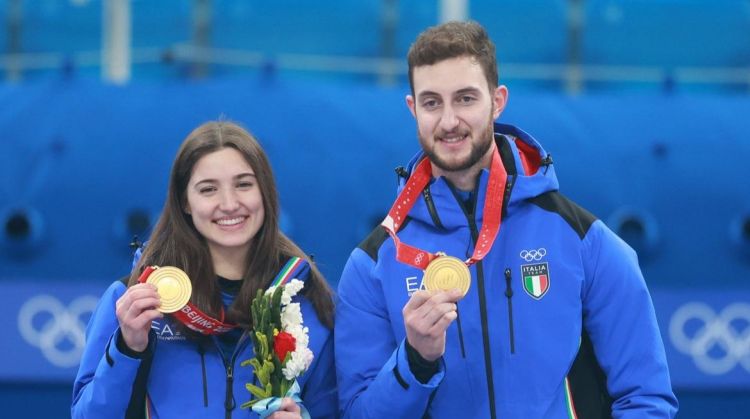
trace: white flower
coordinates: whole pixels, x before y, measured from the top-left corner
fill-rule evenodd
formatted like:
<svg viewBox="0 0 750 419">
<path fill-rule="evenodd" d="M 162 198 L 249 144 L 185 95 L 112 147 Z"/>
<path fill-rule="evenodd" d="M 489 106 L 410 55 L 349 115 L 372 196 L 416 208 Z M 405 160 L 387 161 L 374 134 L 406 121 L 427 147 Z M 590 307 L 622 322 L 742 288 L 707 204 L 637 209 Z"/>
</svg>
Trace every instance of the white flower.
<svg viewBox="0 0 750 419">
<path fill-rule="evenodd" d="M 302 326 L 302 316 L 299 303 L 291 303 L 283 308 L 281 318 L 283 330 L 293 336 L 295 340 L 295 351 L 293 351 L 290 358 L 281 370 L 286 379 L 291 380 L 302 374 L 310 365 L 313 359 L 313 354 L 308 347 L 309 343 L 309 328 Z"/>
<path fill-rule="evenodd" d="M 303 320 L 299 303 L 291 303 L 284 306 L 281 313 L 281 324 L 284 331 L 292 326 L 303 324 Z"/>
<path fill-rule="evenodd" d="M 309 338 L 308 334 L 309 330 L 308 328 L 301 325 L 295 325 L 285 329 L 285 331 L 294 337 L 296 343 L 296 347 L 307 347 L 309 343 Z"/>
<path fill-rule="evenodd" d="M 287 284 L 283 285 L 283 290 L 281 300 L 281 306 L 290 304 L 292 299 L 304 286 L 304 282 L 295 278 L 288 282 Z M 272 295 L 275 291 L 277 287 L 276 285 L 270 287 L 265 291 L 265 295 Z"/>
<path fill-rule="evenodd" d="M 313 355 L 309 348 L 298 345 L 296 350 L 292 353 L 290 358 L 282 369 L 282 373 L 287 380 L 293 380 L 307 370 L 313 359 Z"/>
<path fill-rule="evenodd" d="M 292 299 L 304 286 L 304 282 L 297 279 L 293 279 L 285 285 L 281 300 L 281 304 L 284 305 L 290 304 Z"/>
</svg>

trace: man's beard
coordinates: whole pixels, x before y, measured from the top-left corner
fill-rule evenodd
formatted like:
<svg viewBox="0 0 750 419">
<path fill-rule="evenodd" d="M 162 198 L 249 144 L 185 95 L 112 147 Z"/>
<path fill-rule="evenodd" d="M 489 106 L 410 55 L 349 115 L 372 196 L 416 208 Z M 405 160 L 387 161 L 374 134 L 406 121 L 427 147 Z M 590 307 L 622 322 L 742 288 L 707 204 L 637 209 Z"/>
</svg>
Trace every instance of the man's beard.
<svg viewBox="0 0 750 419">
<path fill-rule="evenodd" d="M 459 172 L 471 168 L 481 160 L 488 152 L 494 140 L 494 125 L 491 116 L 486 129 L 482 132 L 478 142 L 473 143 L 469 156 L 462 161 L 450 162 L 443 159 L 435 152 L 435 144 L 440 140 L 435 140 L 432 147 L 425 147 L 426 142 L 420 135 L 420 142 L 425 153 L 433 164 L 444 171 L 449 172 Z M 462 131 L 458 131 L 464 134 Z"/>
</svg>

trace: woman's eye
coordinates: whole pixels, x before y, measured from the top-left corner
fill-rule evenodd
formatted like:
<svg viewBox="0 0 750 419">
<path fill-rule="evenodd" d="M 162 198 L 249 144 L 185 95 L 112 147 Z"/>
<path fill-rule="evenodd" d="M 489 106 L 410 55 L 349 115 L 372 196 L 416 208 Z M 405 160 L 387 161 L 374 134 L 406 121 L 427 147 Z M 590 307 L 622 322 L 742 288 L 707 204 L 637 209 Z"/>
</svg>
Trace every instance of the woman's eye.
<svg viewBox="0 0 750 419">
<path fill-rule="evenodd" d="M 207 194 L 215 191 L 217 189 L 214 187 L 203 187 L 199 189 L 199 193 L 203 194 Z"/>
<path fill-rule="evenodd" d="M 254 186 L 255 185 L 251 182 L 241 182 L 237 184 L 237 187 L 243 189 L 248 189 Z"/>
</svg>

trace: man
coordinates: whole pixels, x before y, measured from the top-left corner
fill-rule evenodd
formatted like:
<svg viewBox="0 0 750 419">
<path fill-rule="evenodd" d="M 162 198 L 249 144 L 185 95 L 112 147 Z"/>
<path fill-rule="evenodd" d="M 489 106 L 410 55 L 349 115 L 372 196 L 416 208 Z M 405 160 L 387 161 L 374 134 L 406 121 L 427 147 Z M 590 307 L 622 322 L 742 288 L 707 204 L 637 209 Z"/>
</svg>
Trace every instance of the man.
<svg viewBox="0 0 750 419">
<path fill-rule="evenodd" d="M 399 196 L 384 222 L 352 252 L 339 284 L 335 336 L 341 412 L 348 418 L 582 418 L 614 416 L 620 418 L 672 418 L 677 409 L 652 303 L 633 251 L 601 222 L 560 194 L 550 155 L 530 136 L 512 125 L 494 124 L 507 103 L 508 89 L 499 84 L 494 46 L 480 24 L 452 22 L 428 29 L 418 37 L 408 53 L 411 93 L 405 101 L 416 120 L 421 151 L 402 174 Z"/>
</svg>

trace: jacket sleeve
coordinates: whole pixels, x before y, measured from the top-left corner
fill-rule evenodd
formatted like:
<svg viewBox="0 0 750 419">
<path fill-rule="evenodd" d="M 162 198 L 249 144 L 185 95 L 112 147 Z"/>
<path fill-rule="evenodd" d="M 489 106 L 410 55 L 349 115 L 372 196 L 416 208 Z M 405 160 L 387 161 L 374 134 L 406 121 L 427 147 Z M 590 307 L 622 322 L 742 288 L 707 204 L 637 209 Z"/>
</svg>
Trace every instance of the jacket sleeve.
<svg viewBox="0 0 750 419">
<path fill-rule="evenodd" d="M 584 239 L 584 265 L 586 280 L 582 291 L 584 325 L 591 338 L 596 356 L 607 377 L 608 391 L 613 399 L 612 414 L 613 418 L 672 418 L 676 414 L 678 403 L 672 390 L 666 357 L 651 298 L 640 270 L 635 252 L 600 221 L 595 221 Z"/>
<path fill-rule="evenodd" d="M 77 375 L 74 383 L 71 418 L 102 418 L 125 417 L 137 372 L 142 361 L 123 354 L 117 348 L 117 339 L 121 339 L 118 322 L 115 313 L 115 303 L 125 290 L 125 285 L 118 280 L 106 290 L 92 316 L 86 330 L 86 343 Z M 150 338 L 148 352 L 153 353 L 155 340 Z"/>
<path fill-rule="evenodd" d="M 400 315 L 390 318 L 379 281 L 370 274 L 375 263 L 360 249 L 355 249 L 345 267 L 339 284 L 336 311 L 335 342 L 336 365 L 339 387 L 339 404 L 343 417 L 366 418 L 411 418 L 423 416 L 428 406 L 430 398 L 444 377 L 445 368 L 442 362 L 437 373 L 425 384 L 420 383 L 410 371 L 403 339 L 397 341 L 390 321 L 404 322 Z"/>
</svg>

